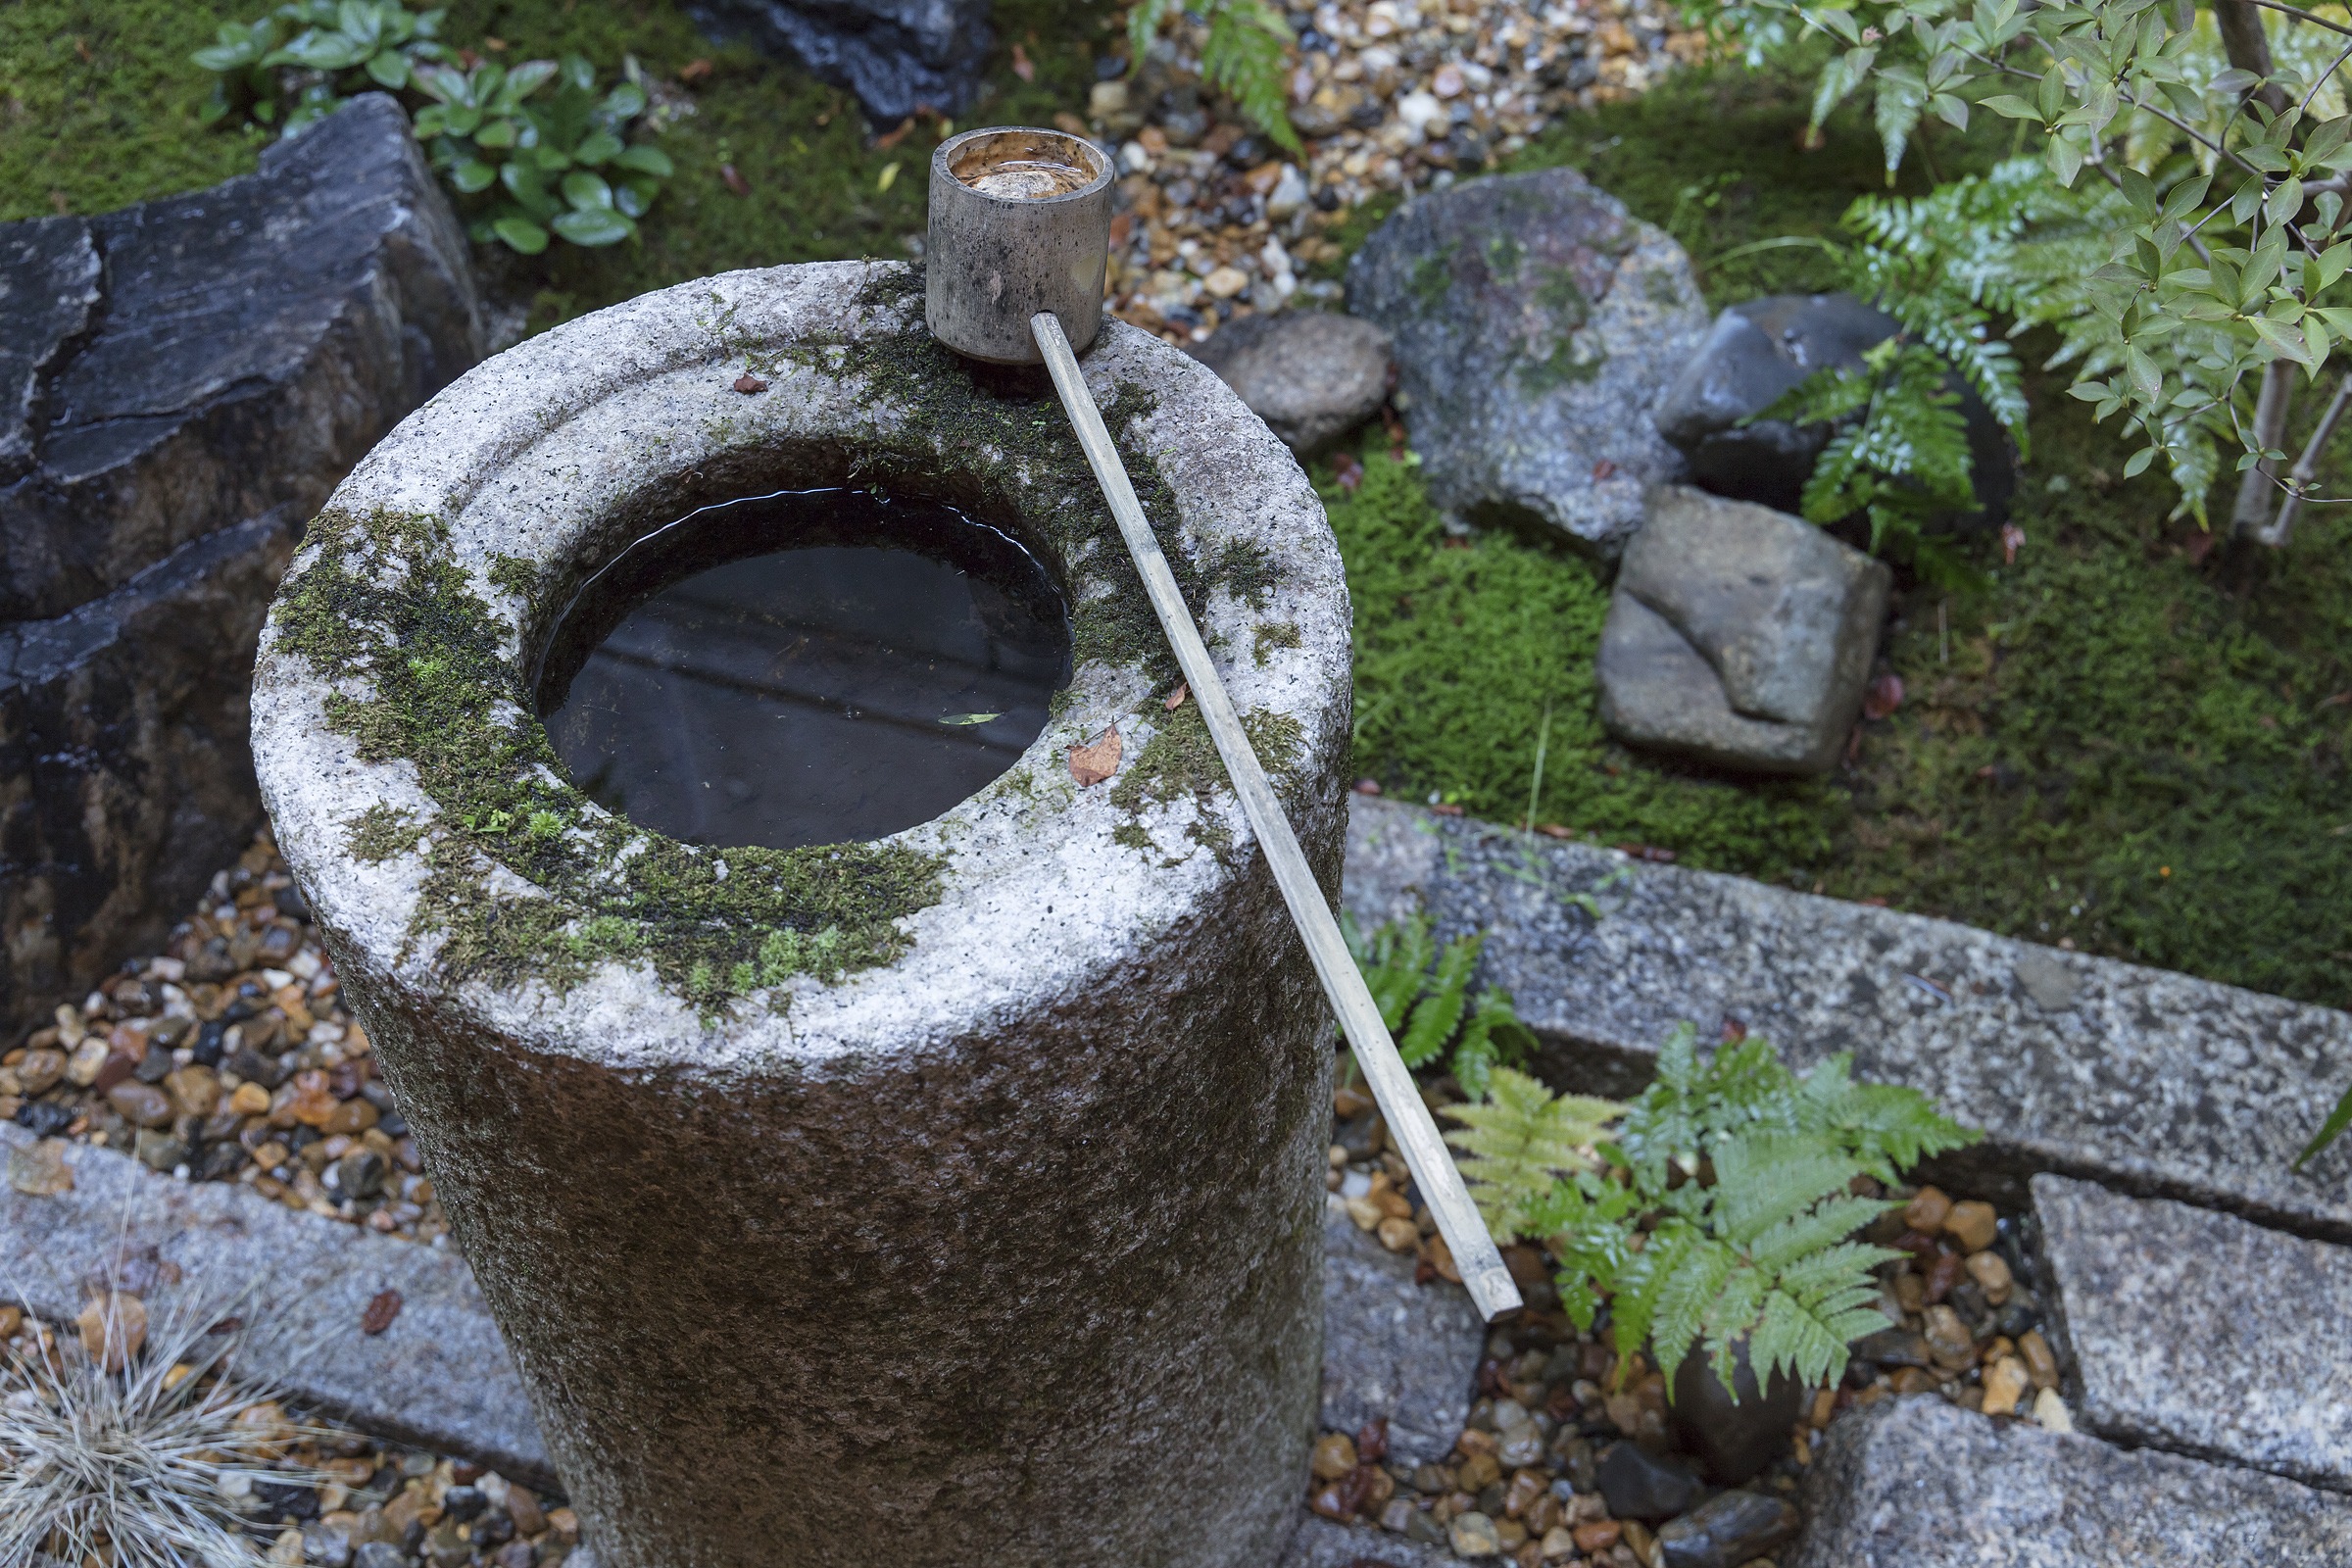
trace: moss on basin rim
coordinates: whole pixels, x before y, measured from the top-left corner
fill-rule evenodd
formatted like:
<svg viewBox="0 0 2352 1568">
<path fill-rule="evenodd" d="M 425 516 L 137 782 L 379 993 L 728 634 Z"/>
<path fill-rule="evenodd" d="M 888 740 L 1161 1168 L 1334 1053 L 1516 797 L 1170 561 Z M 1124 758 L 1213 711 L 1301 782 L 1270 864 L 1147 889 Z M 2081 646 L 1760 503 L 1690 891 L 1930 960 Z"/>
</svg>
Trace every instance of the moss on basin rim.
<svg viewBox="0 0 2352 1568">
<path fill-rule="evenodd" d="M 564 993 L 605 961 L 646 961 L 666 988 L 707 1016 L 798 974 L 827 980 L 898 958 L 910 943 L 901 922 L 941 900 L 945 858 L 896 840 L 777 850 L 691 847 L 610 814 L 571 783 L 534 710 L 529 636 L 518 639 L 452 549 L 451 523 L 438 515 L 330 509 L 318 517 L 272 612 L 273 648 L 302 659 L 328 687 L 323 715 L 365 763 L 409 762 L 434 810 L 426 817 L 381 802 L 357 814 L 344 835 L 349 854 L 370 863 L 420 853 L 427 872 L 407 934 L 408 952 L 435 937 L 434 965 L 453 978 L 535 979 Z M 899 415 L 895 427 L 851 463 L 858 480 L 938 492 L 1018 519 L 1067 594 L 1077 664 L 1136 669 L 1156 688 L 1174 684 L 1173 662 L 1077 442 L 1042 378 L 973 368 L 916 329 L 863 333 L 850 342 L 760 348 L 732 340 L 732 311 L 716 293 L 708 325 L 722 357 L 772 371 L 789 361 L 836 379 L 860 381 Z M 1148 392 L 1127 385 L 1106 411 L 1187 599 L 1200 615 L 1216 589 L 1262 608 L 1282 575 L 1260 547 L 1230 539 L 1201 565 L 1179 544 L 1176 498 L 1133 434 L 1155 405 Z M 599 562 L 550 563 L 494 556 L 488 580 L 540 613 Z M 921 295 L 920 273 L 896 270 L 870 282 L 859 306 L 900 315 Z M 1301 743 L 1297 723 L 1251 714 L 1278 777 Z M 1213 753 L 1182 780 L 1196 796 L 1226 782 Z M 1120 800 L 1135 814 L 1168 797 L 1165 790 Z"/>
</svg>

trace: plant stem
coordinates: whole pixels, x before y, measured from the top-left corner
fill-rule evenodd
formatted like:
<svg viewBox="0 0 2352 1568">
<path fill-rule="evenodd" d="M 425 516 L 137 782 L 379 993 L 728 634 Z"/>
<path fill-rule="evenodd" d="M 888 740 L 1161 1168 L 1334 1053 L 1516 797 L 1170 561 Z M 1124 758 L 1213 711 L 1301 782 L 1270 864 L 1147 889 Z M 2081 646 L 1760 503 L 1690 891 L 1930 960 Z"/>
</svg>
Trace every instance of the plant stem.
<svg viewBox="0 0 2352 1568">
<path fill-rule="evenodd" d="M 2263 78 L 2250 95 L 2270 108 L 2274 115 L 2284 114 L 2290 102 L 2283 87 L 2272 79 L 2275 67 L 2259 11 L 2252 0 L 2213 0 L 2213 9 L 2227 56 L 2232 66 Z"/>
<path fill-rule="evenodd" d="M 2259 454 L 2277 450 L 2282 440 L 2291 395 L 2292 361 L 2275 360 L 2266 367 L 2258 397 L 2251 445 Z M 2274 493 L 2279 483 L 2271 459 L 2263 457 L 2243 473 L 2232 513 L 2233 531 L 2242 536 L 2271 525 Z"/>
<path fill-rule="evenodd" d="M 1548 729 L 1553 704 L 1547 698 L 1540 726 L 1538 747 L 1524 831 L 1532 834 L 1537 810 L 1546 756 Z"/>
<path fill-rule="evenodd" d="M 2347 374 L 2335 391 L 2321 419 L 2290 470 L 2287 494 L 2280 504 L 2275 518 L 2254 535 L 2258 543 L 2274 549 L 2283 548 L 2289 541 L 2305 493 L 2316 477 L 2320 458 L 2352 401 L 2352 374 Z"/>
</svg>

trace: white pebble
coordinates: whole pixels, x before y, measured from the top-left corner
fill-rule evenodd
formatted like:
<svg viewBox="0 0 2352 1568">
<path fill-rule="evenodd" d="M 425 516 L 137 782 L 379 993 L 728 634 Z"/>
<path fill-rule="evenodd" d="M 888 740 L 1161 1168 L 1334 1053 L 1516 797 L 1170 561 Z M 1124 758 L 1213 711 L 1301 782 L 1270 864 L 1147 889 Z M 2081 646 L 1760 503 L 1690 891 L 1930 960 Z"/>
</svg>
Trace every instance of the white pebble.
<svg viewBox="0 0 2352 1568">
<path fill-rule="evenodd" d="M 2075 1430 L 2069 1410 L 2055 1389 L 2043 1389 L 2037 1395 L 2033 1407 L 2034 1418 L 2043 1428 L 2054 1433 L 2069 1434 Z"/>
</svg>

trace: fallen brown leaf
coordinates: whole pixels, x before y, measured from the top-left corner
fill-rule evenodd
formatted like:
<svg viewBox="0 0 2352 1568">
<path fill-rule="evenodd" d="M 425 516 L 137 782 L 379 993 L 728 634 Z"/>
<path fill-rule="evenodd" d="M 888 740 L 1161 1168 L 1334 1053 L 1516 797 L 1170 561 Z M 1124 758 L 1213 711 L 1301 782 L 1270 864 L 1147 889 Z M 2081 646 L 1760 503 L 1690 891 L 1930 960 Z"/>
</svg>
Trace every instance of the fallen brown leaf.
<svg viewBox="0 0 2352 1568">
<path fill-rule="evenodd" d="M 713 69 L 713 62 L 707 58 L 696 58 L 680 68 L 677 74 L 680 80 L 689 83 L 696 82 L 709 75 Z"/>
<path fill-rule="evenodd" d="M 877 138 L 873 145 L 877 149 L 886 149 L 894 147 L 911 132 L 915 124 L 914 117 L 910 116 L 906 119 L 893 130 Z"/>
<path fill-rule="evenodd" d="M 747 395 L 757 394 L 766 390 L 769 383 L 746 371 L 732 383 L 734 391 Z"/>
<path fill-rule="evenodd" d="M 1070 748 L 1067 755 L 1070 773 L 1080 787 L 1089 787 L 1108 779 L 1116 772 L 1122 754 L 1122 742 L 1114 724 L 1092 745 Z"/>
<path fill-rule="evenodd" d="M 2208 530 L 2201 529 L 2188 537 L 2182 549 L 2192 565 L 2201 564 L 2214 549 L 2218 541 L 2216 535 Z"/>
<path fill-rule="evenodd" d="M 1880 676 L 1872 682 L 1864 697 L 1863 711 L 1866 717 L 1875 720 L 1884 719 L 1898 710 L 1904 700 L 1905 690 L 1901 677 L 1890 672 Z"/>
<path fill-rule="evenodd" d="M 1176 688 L 1162 703 L 1166 710 L 1173 711 L 1182 707 L 1189 694 L 1189 683 L 1180 682 Z"/>
<path fill-rule="evenodd" d="M 75 1321 L 84 1350 L 108 1372 L 120 1371 L 144 1346 L 148 1328 L 148 1312 L 140 1298 L 124 1293 L 109 1293 L 88 1302 Z"/>
<path fill-rule="evenodd" d="M 2026 534 L 2014 522 L 2003 521 L 1999 531 L 1999 537 L 2005 564 L 2014 564 L 2018 552 L 2026 542 Z"/>
<path fill-rule="evenodd" d="M 1335 480 L 1343 490 L 1350 494 L 1354 493 L 1363 480 L 1364 472 L 1360 462 L 1351 455 L 1343 454 L 1334 462 Z"/>
<path fill-rule="evenodd" d="M 719 172 L 722 182 L 730 192 L 739 197 L 749 196 L 751 188 L 748 182 L 731 162 L 720 166 Z"/>
<path fill-rule="evenodd" d="M 383 1334 L 398 1316 L 403 1304 L 403 1297 L 398 1290 L 388 1288 L 372 1298 L 364 1311 L 361 1321 L 362 1334 L 372 1337 Z"/>
<path fill-rule="evenodd" d="M 1024 81 L 1033 81 L 1036 74 L 1036 68 L 1029 58 L 1023 46 L 1016 42 L 1011 48 L 1012 71 Z"/>
</svg>

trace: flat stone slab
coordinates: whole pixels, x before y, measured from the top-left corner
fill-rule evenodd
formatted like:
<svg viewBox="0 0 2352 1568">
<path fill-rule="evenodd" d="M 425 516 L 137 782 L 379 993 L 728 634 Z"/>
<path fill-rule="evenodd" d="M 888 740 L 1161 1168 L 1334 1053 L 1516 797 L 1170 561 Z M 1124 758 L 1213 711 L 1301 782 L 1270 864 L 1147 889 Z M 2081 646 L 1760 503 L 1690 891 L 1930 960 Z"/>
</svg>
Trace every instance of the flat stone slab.
<svg viewBox="0 0 2352 1568">
<path fill-rule="evenodd" d="M 0 1287 L 44 1320 L 71 1321 L 114 1257 L 154 1255 L 181 1270 L 181 1286 L 230 1294 L 257 1282 L 286 1343 L 314 1348 L 283 1376 L 289 1394 L 334 1419 L 419 1447 L 466 1456 L 537 1488 L 559 1485 L 509 1355 L 462 1255 L 292 1211 L 239 1184 L 177 1182 L 150 1173 L 123 1154 L 84 1146 L 65 1146 L 74 1188 L 56 1197 L 33 1197 L 0 1185 Z M 381 1335 L 367 1336 L 360 1323 L 370 1301 L 386 1289 L 400 1292 L 401 1309 Z M 36 1143 L 28 1131 L 0 1123 L 0 1157 Z"/>
<path fill-rule="evenodd" d="M 1374 1237 L 1358 1230 L 1334 1199 L 1325 1215 L 1324 1336 L 1320 1426 L 1351 1435 L 1373 1418 L 1388 1420 L 1391 1455 L 1407 1464 L 1436 1463 L 1450 1449 L 1466 1419 L 1486 1331 L 1464 1289 L 1443 1281 L 1416 1286 L 1414 1257 L 1388 1252 Z"/>
<path fill-rule="evenodd" d="M 2033 1199 L 2082 1391 L 2078 1421 L 2087 1429 L 2123 1442 L 2207 1455 L 2340 1491 L 2352 1491 L 2352 1351 L 2341 1330 L 2352 1318 L 2352 1249 L 2289 1236 L 2234 1217 L 2171 1201 L 2129 1199 L 2086 1182 L 2045 1175 L 2032 1181 Z"/>
<path fill-rule="evenodd" d="M 1343 1524 L 1302 1511 L 1299 1526 L 1277 1562 L 1276 1568 L 1455 1568 L 1460 1560 L 1447 1548 L 1411 1542 L 1400 1536 L 1363 1526 Z"/>
<path fill-rule="evenodd" d="M 1945 921 L 1782 890 L 1741 878 L 1645 863 L 1610 850 L 1550 841 L 1359 795 L 1353 802 L 1345 886 L 1347 907 L 1369 926 L 1426 905 L 1445 936 L 1485 929 L 1484 979 L 1506 988 L 1544 1047 L 1538 1068 L 1553 1080 L 1606 1095 L 1635 1093 L 1648 1078 L 1660 1041 L 1683 1019 L 1712 1038 L 1727 1015 L 1773 1039 L 1799 1066 L 1849 1050 L 1861 1078 L 1913 1086 L 1987 1132 L 1986 1144 L 1937 1165 L 1937 1174 L 2007 1201 L 2023 1202 L 2025 1178 L 2045 1170 L 2238 1212 L 2305 1234 L 2352 1243 L 2352 1139 L 2296 1173 L 2289 1165 L 2352 1075 L 2352 1015 L 2165 971 L 2059 951 Z"/>
<path fill-rule="evenodd" d="M 2339 1568 L 2352 1558 L 2352 1501 L 2271 1476 L 2152 1451 L 2120 1449 L 2085 1436 L 2052 1434 L 2031 1424 L 1992 1421 L 1928 1395 L 1895 1398 L 1834 1422 L 1805 1482 L 1808 1525 L 1797 1546 L 1780 1558 L 1784 1568 Z"/>
</svg>

